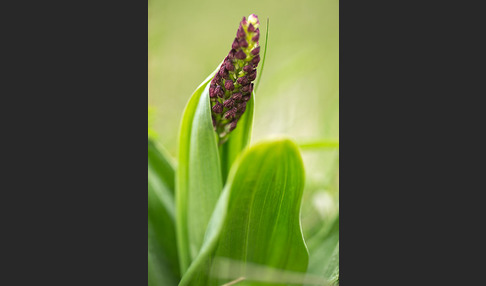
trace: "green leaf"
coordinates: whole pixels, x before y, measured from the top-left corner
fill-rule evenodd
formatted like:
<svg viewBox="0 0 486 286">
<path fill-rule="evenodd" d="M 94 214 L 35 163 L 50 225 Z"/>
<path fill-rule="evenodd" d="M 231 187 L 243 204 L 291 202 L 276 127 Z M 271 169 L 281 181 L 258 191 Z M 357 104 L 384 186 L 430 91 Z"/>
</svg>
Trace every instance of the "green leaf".
<svg viewBox="0 0 486 286">
<path fill-rule="evenodd" d="M 290 140 L 282 139 L 258 144 L 247 150 L 235 163 L 231 170 L 229 178 L 211 219 L 201 251 L 182 279 L 180 285 L 219 285 L 240 279 L 239 285 L 262 285 L 255 281 L 272 281 L 271 270 L 298 273 L 302 282 L 308 263 L 308 254 L 301 230 L 300 219 L 300 209 L 304 183 L 304 171 L 302 159 L 297 146 Z M 255 273 L 248 267 L 252 265 L 264 266 L 262 271 Z M 227 261 L 234 262 L 232 267 L 224 266 Z M 264 285 L 282 285 L 273 283 Z"/>
<path fill-rule="evenodd" d="M 308 244 L 310 255 L 309 267 L 308 272 L 314 274 L 319 275 L 331 281 L 335 275 L 336 267 L 338 270 L 339 258 L 339 215 L 334 219 L 327 227 L 323 227 L 320 232 L 319 232 L 308 240 Z"/>
<path fill-rule="evenodd" d="M 198 253 L 203 241 L 205 230 L 223 187 L 222 176 L 216 134 L 213 129 L 208 89 L 208 84 L 217 69 L 198 87 L 191 97 L 185 109 L 180 130 L 179 153 L 176 190 L 177 222 L 177 232 L 180 267 L 181 273 L 184 273 Z"/>
<path fill-rule="evenodd" d="M 174 171 L 172 163 L 164 151 L 160 152 L 152 141 L 149 138 L 148 143 L 148 273 L 149 285 L 157 286 L 160 285 L 177 285 L 180 277 L 175 231 L 175 213 L 173 192 L 174 186 Z"/>
</svg>

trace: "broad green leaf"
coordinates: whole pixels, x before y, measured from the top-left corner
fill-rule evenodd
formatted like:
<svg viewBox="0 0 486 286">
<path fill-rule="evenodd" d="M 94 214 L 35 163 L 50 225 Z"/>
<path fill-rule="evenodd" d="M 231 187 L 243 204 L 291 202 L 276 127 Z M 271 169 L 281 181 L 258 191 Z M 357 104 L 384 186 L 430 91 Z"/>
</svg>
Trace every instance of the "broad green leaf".
<svg viewBox="0 0 486 286">
<path fill-rule="evenodd" d="M 238 279 L 238 285 L 288 285 L 280 280 L 278 284 L 272 278 L 275 271 L 301 274 L 297 283 L 301 285 L 308 265 L 308 254 L 301 230 L 300 219 L 300 210 L 304 181 L 304 168 L 298 148 L 291 140 L 282 139 L 258 144 L 248 149 L 235 163 L 231 169 L 230 176 L 211 219 L 201 251 L 181 280 L 180 286 L 187 285 L 195 286 L 202 285 L 222 285 Z M 255 265 L 262 270 L 257 273 L 253 271 Z M 228 260 L 232 267 L 227 267 Z M 266 284 L 260 283 L 267 280 Z"/>
<path fill-rule="evenodd" d="M 205 230 L 223 187 L 223 183 L 218 150 L 216 134 L 213 129 L 208 91 L 208 83 L 214 75 L 215 71 L 198 87 L 191 97 L 185 109 L 180 130 L 178 170 L 176 176 L 177 180 L 176 189 L 177 223 L 177 232 L 180 267 L 181 273 L 184 273 L 198 253 L 203 241 Z"/>
<path fill-rule="evenodd" d="M 174 170 L 171 162 L 165 154 L 157 149 L 153 142 L 149 138 L 148 143 L 148 273 L 149 285 L 153 286 L 172 285 L 177 285 L 180 277 L 175 231 L 175 209 L 173 193 L 174 185 Z"/>
</svg>

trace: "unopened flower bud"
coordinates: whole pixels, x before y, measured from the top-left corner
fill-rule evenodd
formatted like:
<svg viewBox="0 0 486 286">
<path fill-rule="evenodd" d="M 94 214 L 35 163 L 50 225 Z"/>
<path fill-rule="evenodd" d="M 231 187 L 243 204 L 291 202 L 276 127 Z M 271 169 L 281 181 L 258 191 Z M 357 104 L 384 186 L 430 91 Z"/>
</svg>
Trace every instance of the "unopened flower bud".
<svg viewBox="0 0 486 286">
<path fill-rule="evenodd" d="M 212 108 L 212 111 L 217 114 L 220 114 L 223 110 L 223 105 L 221 103 L 217 102 Z"/>
<path fill-rule="evenodd" d="M 234 107 L 228 111 L 224 114 L 224 118 L 226 119 L 230 119 L 234 117 L 236 115 L 237 109 L 238 108 Z"/>
<path fill-rule="evenodd" d="M 237 50 L 234 49 L 230 50 L 230 51 L 228 55 L 228 58 L 232 60 L 236 57 L 235 56 L 236 51 Z"/>
<path fill-rule="evenodd" d="M 237 108 L 237 112 L 243 113 L 244 112 L 246 108 L 246 104 L 247 104 L 246 102 L 242 102 L 238 104 Z"/>
<path fill-rule="evenodd" d="M 250 85 L 244 85 L 246 86 L 242 86 L 241 89 L 242 92 L 245 93 L 250 91 Z"/>
<path fill-rule="evenodd" d="M 250 23 L 248 26 L 248 32 L 254 32 L 255 30 L 255 26 L 254 28 L 253 24 Z"/>
<path fill-rule="evenodd" d="M 235 119 L 230 123 L 229 127 L 229 131 L 231 131 L 235 129 L 237 125 L 237 119 Z"/>
<path fill-rule="evenodd" d="M 246 95 L 248 96 L 245 96 L 241 99 L 246 102 L 250 100 L 250 95 Z"/>
<path fill-rule="evenodd" d="M 219 76 L 223 78 L 226 78 L 228 74 L 228 72 L 225 67 L 226 66 L 222 65 L 219 71 Z"/>
<path fill-rule="evenodd" d="M 260 51 L 260 46 L 259 46 L 255 48 L 251 51 L 252 56 L 253 55 L 257 55 Z"/>
<path fill-rule="evenodd" d="M 221 86 L 218 85 L 215 89 L 215 93 L 218 97 L 222 98 L 224 96 L 224 92 L 221 87 Z"/>
<path fill-rule="evenodd" d="M 239 48 L 239 43 L 237 38 L 235 38 L 232 45 L 232 49 L 236 49 L 235 50 Z"/>
<path fill-rule="evenodd" d="M 245 71 L 247 73 L 251 72 L 253 69 L 253 65 L 251 64 L 252 65 L 247 65 L 243 67 L 243 71 Z"/>
<path fill-rule="evenodd" d="M 244 47 L 244 48 L 248 47 L 248 43 L 244 38 L 240 40 L 239 41 L 239 45 L 240 47 Z"/>
<path fill-rule="evenodd" d="M 237 31 L 237 38 L 240 39 L 244 38 L 245 37 L 245 33 L 243 27 L 240 25 Z"/>
<path fill-rule="evenodd" d="M 257 42 L 259 39 L 260 33 L 258 28 L 255 32 L 255 34 L 252 39 L 252 41 L 253 41 Z"/>
<path fill-rule="evenodd" d="M 243 50 L 238 50 L 235 55 L 235 58 L 238 59 L 245 59 L 246 57 L 246 55 Z"/>
<path fill-rule="evenodd" d="M 229 60 L 225 62 L 225 66 L 228 71 L 234 71 L 234 66 L 231 61 L 232 60 Z"/>
<path fill-rule="evenodd" d="M 248 78 L 251 82 L 252 81 L 256 79 L 257 72 L 256 69 L 254 70 L 250 73 L 249 72 Z"/>
<path fill-rule="evenodd" d="M 238 93 L 234 93 L 232 97 L 231 98 L 235 101 L 240 101 L 242 99 L 242 95 L 239 91 Z"/>
<path fill-rule="evenodd" d="M 225 89 L 228 90 L 234 90 L 234 85 L 233 81 L 229 80 L 225 80 Z"/>
<path fill-rule="evenodd" d="M 213 98 L 217 96 L 215 92 L 215 87 L 210 87 L 209 90 L 209 94 L 210 98 Z"/>
<path fill-rule="evenodd" d="M 258 55 L 256 56 L 251 60 L 252 64 L 256 66 L 259 62 L 260 60 L 260 56 Z"/>
<path fill-rule="evenodd" d="M 249 83 L 248 78 L 245 76 L 241 77 L 240 76 L 237 80 L 237 83 L 243 85 L 245 85 Z"/>
<path fill-rule="evenodd" d="M 229 99 L 225 101 L 224 101 L 223 105 L 225 108 L 229 108 L 228 109 L 233 107 L 234 103 L 234 102 L 231 98 Z"/>
</svg>

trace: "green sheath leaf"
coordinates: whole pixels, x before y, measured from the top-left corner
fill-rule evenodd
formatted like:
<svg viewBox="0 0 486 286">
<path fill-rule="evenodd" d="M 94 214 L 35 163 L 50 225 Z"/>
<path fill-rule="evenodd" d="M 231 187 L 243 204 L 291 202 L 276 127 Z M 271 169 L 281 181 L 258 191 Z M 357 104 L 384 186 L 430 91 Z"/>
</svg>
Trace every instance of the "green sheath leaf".
<svg viewBox="0 0 486 286">
<path fill-rule="evenodd" d="M 223 187 L 222 176 L 216 134 L 213 129 L 208 91 L 208 83 L 214 75 L 214 71 L 198 88 L 191 97 L 185 109 L 180 130 L 179 153 L 176 190 L 177 222 L 177 234 L 181 273 L 184 273 L 198 253 L 203 241 L 205 230 Z"/>
</svg>

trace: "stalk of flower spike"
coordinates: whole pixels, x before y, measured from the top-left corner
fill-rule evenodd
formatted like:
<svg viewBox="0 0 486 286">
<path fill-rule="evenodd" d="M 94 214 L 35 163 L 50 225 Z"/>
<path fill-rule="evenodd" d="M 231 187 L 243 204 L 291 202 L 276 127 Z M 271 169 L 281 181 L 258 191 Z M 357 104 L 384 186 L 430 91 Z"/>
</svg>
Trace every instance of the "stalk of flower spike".
<svg viewBox="0 0 486 286">
<path fill-rule="evenodd" d="M 250 100 L 256 76 L 256 69 L 260 60 L 259 51 L 260 53 L 259 38 L 260 33 L 259 28 L 260 24 L 258 18 L 255 14 L 251 14 L 248 18 L 244 17 L 241 21 L 229 53 L 221 65 L 219 72 L 215 75 L 210 84 L 209 93 L 211 103 L 213 126 L 220 138 L 220 143 L 224 143 L 228 138 L 230 132 L 236 128 L 238 121 L 246 110 L 246 104 Z"/>
</svg>

